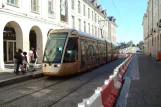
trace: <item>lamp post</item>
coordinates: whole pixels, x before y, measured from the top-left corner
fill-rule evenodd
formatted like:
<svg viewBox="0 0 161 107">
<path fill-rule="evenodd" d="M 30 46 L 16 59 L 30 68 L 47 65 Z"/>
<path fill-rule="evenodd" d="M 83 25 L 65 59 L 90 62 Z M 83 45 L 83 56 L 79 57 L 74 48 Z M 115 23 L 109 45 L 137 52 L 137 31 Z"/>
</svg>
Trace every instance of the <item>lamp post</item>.
<svg viewBox="0 0 161 107">
<path fill-rule="evenodd" d="M 109 20 L 100 20 L 99 22 L 99 26 L 101 31 L 101 36 L 103 39 L 103 32 L 102 31 L 105 25 L 105 23 L 103 23 L 103 26 L 100 22 L 104 22 Z"/>
</svg>

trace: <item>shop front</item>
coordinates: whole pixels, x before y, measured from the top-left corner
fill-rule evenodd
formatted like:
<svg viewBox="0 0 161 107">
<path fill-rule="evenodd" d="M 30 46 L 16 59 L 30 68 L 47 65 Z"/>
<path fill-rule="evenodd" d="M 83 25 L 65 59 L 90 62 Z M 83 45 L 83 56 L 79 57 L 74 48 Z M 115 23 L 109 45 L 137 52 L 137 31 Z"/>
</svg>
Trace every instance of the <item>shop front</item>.
<svg viewBox="0 0 161 107">
<path fill-rule="evenodd" d="M 5 27 L 3 33 L 3 44 L 4 58 L 4 63 L 8 63 L 13 62 L 15 53 L 16 53 L 16 34 L 14 28 L 10 27 Z"/>
</svg>

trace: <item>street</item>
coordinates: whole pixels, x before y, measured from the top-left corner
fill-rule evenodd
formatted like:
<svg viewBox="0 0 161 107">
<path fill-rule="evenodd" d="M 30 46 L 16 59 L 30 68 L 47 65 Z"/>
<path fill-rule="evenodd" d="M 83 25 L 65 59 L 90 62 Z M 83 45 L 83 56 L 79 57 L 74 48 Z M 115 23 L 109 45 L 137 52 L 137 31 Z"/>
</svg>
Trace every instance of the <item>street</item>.
<svg viewBox="0 0 161 107">
<path fill-rule="evenodd" d="M 93 94 L 95 89 L 103 84 L 104 80 L 107 79 L 114 69 L 119 64 L 125 60 L 123 59 L 118 59 L 102 66 L 94 70 L 80 74 L 80 75 L 69 77 L 43 77 L 35 79 L 30 80 L 16 84 L 4 87 L 3 86 L 0 90 L 1 97 L 0 95 L 0 106 L 3 107 L 76 107 L 78 103 L 82 102 L 83 99 L 89 97 Z"/>
</svg>

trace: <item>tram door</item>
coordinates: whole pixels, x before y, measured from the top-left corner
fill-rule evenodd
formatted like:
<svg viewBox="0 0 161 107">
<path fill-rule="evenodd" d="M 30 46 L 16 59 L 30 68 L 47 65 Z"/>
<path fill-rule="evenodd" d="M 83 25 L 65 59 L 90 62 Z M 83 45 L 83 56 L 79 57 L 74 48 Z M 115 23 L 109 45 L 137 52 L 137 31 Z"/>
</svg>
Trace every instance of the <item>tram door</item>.
<svg viewBox="0 0 161 107">
<path fill-rule="evenodd" d="M 85 62 L 86 64 L 85 60 L 86 62 L 85 53 L 85 42 L 82 38 L 80 41 L 80 47 L 81 45 L 80 50 L 81 55 L 80 59 L 81 57 L 80 67 L 80 71 L 85 69 L 86 65 Z"/>
</svg>

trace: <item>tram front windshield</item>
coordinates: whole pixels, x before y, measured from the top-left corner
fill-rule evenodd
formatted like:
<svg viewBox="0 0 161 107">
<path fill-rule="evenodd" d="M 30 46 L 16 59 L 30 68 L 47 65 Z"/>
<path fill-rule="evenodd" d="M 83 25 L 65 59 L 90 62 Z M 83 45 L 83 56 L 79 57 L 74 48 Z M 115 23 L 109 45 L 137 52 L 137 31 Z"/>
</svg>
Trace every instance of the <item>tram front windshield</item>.
<svg viewBox="0 0 161 107">
<path fill-rule="evenodd" d="M 65 43 L 68 33 L 53 33 L 49 35 L 48 38 L 46 45 L 46 49 L 45 47 L 43 62 L 46 63 L 61 63 L 61 60 L 64 48 Z"/>
</svg>

